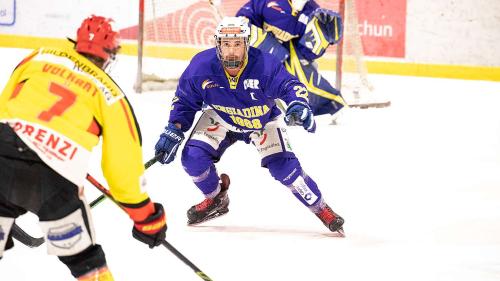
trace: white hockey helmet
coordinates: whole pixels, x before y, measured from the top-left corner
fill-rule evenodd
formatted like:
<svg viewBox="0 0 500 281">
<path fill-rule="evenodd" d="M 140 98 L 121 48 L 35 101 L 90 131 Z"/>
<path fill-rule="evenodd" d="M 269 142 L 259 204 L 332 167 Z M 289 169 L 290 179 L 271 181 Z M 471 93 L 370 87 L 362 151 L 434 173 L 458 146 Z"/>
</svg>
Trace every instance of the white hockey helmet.
<svg viewBox="0 0 500 281">
<path fill-rule="evenodd" d="M 249 45 L 250 32 L 250 28 L 248 24 L 248 20 L 244 17 L 224 17 L 221 21 L 216 28 L 215 35 L 215 40 L 218 57 L 226 68 L 235 68 L 241 66 L 246 57 L 248 53 Z M 237 60 L 225 60 L 221 52 L 221 39 L 236 39 L 238 38 L 242 38 L 244 42 L 245 46 L 245 56 Z"/>
<path fill-rule="evenodd" d="M 303 10 L 303 8 L 305 5 L 309 0 L 291 0 L 291 3 L 293 10 L 298 11 L 300 11 L 299 12 Z"/>
</svg>

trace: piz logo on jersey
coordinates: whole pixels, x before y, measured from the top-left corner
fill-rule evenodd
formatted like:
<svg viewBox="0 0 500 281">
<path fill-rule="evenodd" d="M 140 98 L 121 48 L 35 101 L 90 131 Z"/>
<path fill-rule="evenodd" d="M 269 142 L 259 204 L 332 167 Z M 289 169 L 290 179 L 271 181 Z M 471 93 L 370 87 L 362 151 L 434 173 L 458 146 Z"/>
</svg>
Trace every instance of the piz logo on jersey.
<svg viewBox="0 0 500 281">
<path fill-rule="evenodd" d="M 259 80 L 257 79 L 245 79 L 244 82 L 244 88 L 245 90 L 249 88 L 254 89 L 259 89 Z"/>
<path fill-rule="evenodd" d="M 260 132 L 255 132 L 256 135 L 260 138 L 261 138 L 260 143 L 259 141 L 259 145 L 263 145 L 266 141 L 268 137 L 268 134 L 262 131 Z"/>
<path fill-rule="evenodd" d="M 207 79 L 202 82 L 202 88 L 203 90 L 212 88 L 216 88 L 220 85 L 215 82 L 209 79 Z"/>
<path fill-rule="evenodd" d="M 63 249 L 69 249 L 73 247 L 77 243 L 81 240 L 83 231 L 81 226 L 74 223 L 70 223 L 59 227 L 50 228 L 47 235 L 47 238 L 53 246 Z"/>
<path fill-rule="evenodd" d="M 210 117 L 210 122 L 211 126 L 207 128 L 207 132 L 208 131 L 212 132 L 218 130 L 220 126 L 220 123 L 216 121 L 215 120 L 214 118 Z"/>
</svg>

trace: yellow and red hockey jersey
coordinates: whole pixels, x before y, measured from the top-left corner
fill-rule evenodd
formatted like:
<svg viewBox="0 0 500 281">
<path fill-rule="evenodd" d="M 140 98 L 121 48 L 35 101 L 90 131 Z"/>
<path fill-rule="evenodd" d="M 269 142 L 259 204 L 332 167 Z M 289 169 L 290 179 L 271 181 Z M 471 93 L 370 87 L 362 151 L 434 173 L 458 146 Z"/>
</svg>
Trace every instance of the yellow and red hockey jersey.
<svg viewBox="0 0 500 281">
<path fill-rule="evenodd" d="M 98 144 L 100 135 L 102 138 L 102 169 L 111 191 L 116 200 L 123 203 L 136 204 L 148 199 L 148 195 L 143 188 L 144 182 L 143 178 L 144 168 L 143 164 L 140 131 L 131 107 L 124 94 L 114 81 L 103 71 L 86 58 L 70 48 L 41 48 L 36 50 L 22 61 L 16 68 L 0 96 L 0 122 L 7 123 L 14 129 L 19 137 L 48 165 L 60 174 L 78 186 L 82 186 L 87 173 L 88 162 L 92 148 Z"/>
</svg>

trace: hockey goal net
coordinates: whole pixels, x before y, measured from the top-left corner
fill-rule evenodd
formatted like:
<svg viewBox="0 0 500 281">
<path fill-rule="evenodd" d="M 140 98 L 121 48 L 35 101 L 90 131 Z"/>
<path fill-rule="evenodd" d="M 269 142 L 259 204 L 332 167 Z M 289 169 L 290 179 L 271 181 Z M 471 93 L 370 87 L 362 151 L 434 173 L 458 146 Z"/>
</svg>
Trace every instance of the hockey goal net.
<svg viewBox="0 0 500 281">
<path fill-rule="evenodd" d="M 136 86 L 136 92 L 160 89 L 171 89 L 175 88 L 177 80 L 187 63 L 171 64 L 166 67 L 160 62 L 162 58 L 178 59 L 187 61 L 197 52 L 214 46 L 213 39 L 214 30 L 220 18 L 226 15 L 233 16 L 249 0 L 140 0 L 140 18 L 135 33 L 133 29 L 126 31 L 127 35 L 134 32 L 139 42 L 138 68 Z M 351 106 L 366 107 L 379 107 L 388 106 L 390 102 L 377 100 L 373 92 L 374 88 L 369 80 L 365 63 L 362 39 L 358 29 L 359 23 L 358 11 L 360 7 L 355 0 L 315 0 L 321 7 L 333 10 L 342 15 L 344 22 L 344 38 L 339 44 L 330 46 L 323 58 L 319 60 L 321 73 L 328 78 L 331 83 L 341 90 L 345 99 Z"/>
</svg>

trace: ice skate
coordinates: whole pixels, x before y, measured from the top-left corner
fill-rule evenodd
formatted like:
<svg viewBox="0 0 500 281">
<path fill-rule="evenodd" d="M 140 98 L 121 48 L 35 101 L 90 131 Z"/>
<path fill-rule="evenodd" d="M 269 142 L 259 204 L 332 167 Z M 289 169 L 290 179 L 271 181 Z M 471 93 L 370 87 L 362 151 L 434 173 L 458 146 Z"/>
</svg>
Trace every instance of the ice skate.
<svg viewBox="0 0 500 281">
<path fill-rule="evenodd" d="M 227 191 L 230 184 L 229 176 L 225 174 L 221 174 L 220 179 L 221 191 L 213 198 L 207 198 L 199 204 L 193 206 L 189 209 L 187 213 L 188 221 L 188 225 L 195 225 L 210 220 L 228 213 L 229 199 L 227 195 Z"/>
<path fill-rule="evenodd" d="M 342 237 L 346 236 L 343 229 L 344 219 L 340 216 L 334 212 L 332 210 L 329 206 L 325 204 L 325 205 L 316 215 L 330 231 L 334 232 L 338 232 Z"/>
</svg>

